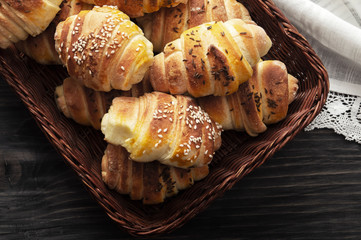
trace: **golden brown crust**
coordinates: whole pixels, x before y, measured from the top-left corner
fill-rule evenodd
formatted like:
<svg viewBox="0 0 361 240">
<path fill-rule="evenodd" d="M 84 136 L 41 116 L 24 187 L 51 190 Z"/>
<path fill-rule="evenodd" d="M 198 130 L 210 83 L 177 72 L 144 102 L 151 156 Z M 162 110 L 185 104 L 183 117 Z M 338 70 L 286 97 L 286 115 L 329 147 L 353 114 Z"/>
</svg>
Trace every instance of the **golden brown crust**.
<svg viewBox="0 0 361 240">
<path fill-rule="evenodd" d="M 96 129 L 100 129 L 101 120 L 103 116 L 109 108 L 113 99 L 119 96 L 132 96 L 137 97 L 142 95 L 147 92 L 151 92 L 152 90 L 149 82 L 143 81 L 133 86 L 130 91 L 125 91 L 113 90 L 109 92 L 100 92 L 84 87 L 80 82 L 70 78 L 68 78 L 63 81 L 63 85 L 57 86 L 55 93 L 55 100 L 59 109 L 63 112 L 66 117 L 71 118 L 78 123 L 83 125 L 90 126 Z"/>
<path fill-rule="evenodd" d="M 245 6 L 241 4 L 236 0 L 227 0 L 229 1 L 224 1 L 225 8 L 227 9 L 226 12 L 228 16 L 228 19 L 232 19 L 237 18 L 244 19 L 242 20 L 248 21 L 252 20 L 252 19 L 248 10 Z"/>
<path fill-rule="evenodd" d="M 55 24 L 56 25 L 60 23 L 58 22 L 64 21 L 70 16 L 78 14 L 80 11 L 85 10 L 90 10 L 92 9 L 94 5 L 84 2 L 80 0 L 63 0 L 61 7 L 61 9 L 53 21 Z"/>
<path fill-rule="evenodd" d="M 266 124 L 270 124 L 275 123 L 281 120 L 286 116 L 288 109 L 288 93 L 289 95 L 288 76 L 286 66 L 282 63 L 278 61 L 274 61 L 272 65 L 267 61 L 262 64 L 258 65 L 256 70 L 261 76 L 258 77 L 262 80 L 258 80 L 263 89 L 268 89 L 263 91 L 262 92 L 262 88 L 258 88 L 259 93 L 262 94 L 264 100 L 264 104 L 262 104 L 263 112 L 263 122 Z M 251 83 L 252 85 L 253 81 L 257 76 L 253 77 L 255 78 L 251 78 Z"/>
<path fill-rule="evenodd" d="M 132 181 L 130 195 L 131 199 L 138 200 L 139 200 L 143 198 L 144 187 L 143 183 L 144 179 L 139 176 L 143 176 L 144 168 L 144 164 L 133 161 L 132 161 L 129 158 L 129 153 L 126 158 L 129 164 L 131 162 L 132 168 Z M 117 147 L 118 148 L 124 149 L 125 148 Z"/>
<path fill-rule="evenodd" d="M 128 153 L 121 148 L 110 145 L 109 144 L 105 151 L 101 165 L 102 169 L 102 177 L 104 181 L 105 181 L 109 188 L 113 189 L 117 187 L 119 180 L 120 176 L 121 166 L 125 165 L 125 164 L 128 159 Z"/>
<path fill-rule="evenodd" d="M 241 117 L 235 115 L 233 118 L 238 120 L 241 119 L 243 120 L 243 125 L 245 128 L 245 130 L 249 135 L 254 136 L 258 135 L 258 133 L 264 132 L 267 128 L 265 124 L 262 122 L 262 118 L 260 118 L 261 114 L 260 113 L 260 97 L 258 92 L 253 92 L 256 90 L 251 87 L 249 82 L 242 84 L 239 89 L 237 93 L 239 101 L 242 107 L 240 110 Z M 234 109 L 238 108 L 239 105 L 233 105 L 230 106 Z M 238 126 L 241 124 L 235 124 Z"/>
<path fill-rule="evenodd" d="M 33 59 L 37 62 L 41 64 L 61 64 L 58 54 L 55 49 L 54 33 L 55 33 L 56 26 L 51 23 L 47 29 L 43 33 L 38 35 L 39 36 L 33 37 L 29 36 L 26 40 L 18 42 L 15 46 L 21 51 L 25 53 L 28 56 Z"/>
<path fill-rule="evenodd" d="M 6 48 L 12 44 L 26 39 L 29 35 L 34 36 L 38 35 L 46 29 L 57 13 L 60 9 L 61 0 L 30 0 L 32 1 L 14 0 L 8 1 L 0 0 L 0 48 Z"/>
<path fill-rule="evenodd" d="M 144 188 L 143 192 L 144 196 L 143 203 L 146 204 L 154 204 L 158 203 L 163 202 L 163 201 L 165 197 L 165 191 L 166 189 L 164 184 L 162 181 L 160 174 L 160 165 L 157 161 L 152 163 L 144 165 L 143 178 L 143 182 Z"/>
<path fill-rule="evenodd" d="M 161 52 L 166 44 L 180 37 L 181 33 L 188 29 L 202 24 L 207 22 L 218 21 L 226 21 L 230 19 L 237 18 L 245 20 L 251 20 L 248 10 L 240 3 L 235 0 L 193 0 L 188 2 L 185 4 L 180 4 L 175 7 L 169 9 L 167 8 L 163 8 L 156 12 L 146 15 L 143 17 L 137 18 L 137 21 L 145 32 L 145 36 L 153 43 L 155 52 Z"/>
<path fill-rule="evenodd" d="M 11 7 L 20 12 L 26 13 L 30 13 L 34 9 L 41 7 L 44 1 L 42 0 L 19 0 L 6 0 L 6 3 Z"/>
<path fill-rule="evenodd" d="M 71 118 L 76 119 L 77 119 L 77 122 L 83 125 L 91 125 L 91 122 L 88 116 L 88 110 L 87 103 L 88 101 L 86 100 L 87 96 L 85 88 L 80 84 L 79 83 L 75 84 L 72 82 L 77 81 L 74 79 L 69 78 L 65 79 L 63 84 L 64 92 L 64 97 L 66 101 L 67 106 L 71 115 Z"/>
<path fill-rule="evenodd" d="M 29 36 L 26 40 L 18 42 L 16 45 L 17 48 L 36 61 L 41 64 L 61 64 L 58 54 L 55 49 L 54 32 L 55 34 L 56 26 L 60 21 L 64 21 L 68 17 L 78 13 L 82 10 L 88 10 L 92 8 L 92 5 L 86 4 L 79 1 L 81 0 L 66 0 L 60 5 L 61 9 L 49 26 L 44 32 L 35 37 Z"/>
<path fill-rule="evenodd" d="M 132 161 L 129 157 L 129 153 L 122 147 L 108 144 L 102 159 L 102 178 L 105 183 L 110 189 L 114 189 L 122 194 L 129 194 L 131 199 L 136 200 L 141 200 L 145 204 L 158 204 L 163 202 L 168 197 L 174 196 L 181 190 L 187 189 L 193 185 L 195 181 L 200 181 L 208 175 L 209 171 L 208 166 L 198 168 L 184 169 L 163 165 L 156 161 L 149 163 L 140 163 Z"/>
<path fill-rule="evenodd" d="M 297 83 L 299 83 L 298 79 L 293 76 L 289 74 L 288 73 L 288 77 L 289 93 L 289 101 L 288 99 L 289 104 L 293 102 L 296 96 L 296 94 L 299 88 L 299 84 Z"/>
<path fill-rule="evenodd" d="M 158 92 L 152 92 L 138 98 L 119 97 L 114 99 L 111 107 L 107 114 L 103 117 L 101 129 L 105 136 L 105 140 L 112 144 L 124 146 L 131 154 L 131 158 L 135 161 L 146 162 L 157 160 L 164 164 L 183 168 L 187 168 L 193 166 L 203 166 L 210 163 L 216 150 L 221 146 L 221 130 L 219 125 L 209 119 L 208 115 L 199 107 L 193 99 L 180 95 L 174 96 Z"/>
<path fill-rule="evenodd" d="M 143 0 L 128 0 L 130 1 L 124 0 L 94 0 L 94 4 L 98 6 L 110 5 L 117 6 L 119 10 L 123 12 L 129 16 L 132 17 L 142 16 L 144 14 L 143 11 Z"/>
<path fill-rule="evenodd" d="M 245 83 L 241 84 L 237 92 L 227 97 L 218 97 L 210 96 L 198 99 L 200 106 L 208 113 L 211 118 L 220 123 L 225 130 L 231 130 L 246 131 L 250 136 L 255 136 L 267 129 L 266 125 L 278 122 L 285 118 L 288 110 L 288 105 L 294 98 L 298 89 L 298 80 L 287 73 L 287 70 L 284 64 L 277 60 L 273 61 L 267 61 L 259 62 L 254 68 L 254 73 L 250 79 Z"/>
<path fill-rule="evenodd" d="M 186 0 L 168 0 L 164 1 L 154 0 L 94 0 L 94 4 L 98 6 L 102 6 L 107 5 L 117 6 L 119 10 L 123 12 L 132 18 L 134 18 L 139 17 L 144 15 L 144 13 L 149 13 L 157 11 L 161 8 L 164 7 L 172 7 L 177 5 L 180 3 L 186 3 Z"/>
<path fill-rule="evenodd" d="M 271 46 L 271 41 L 262 28 L 252 24 L 248 24 L 239 19 L 235 19 L 224 22 L 218 22 L 206 23 L 193 28 L 189 29 L 182 33 L 180 38 L 166 45 L 163 52 L 155 56 L 155 59 L 149 71 L 149 78 L 153 88 L 157 91 L 168 92 L 172 94 L 181 94 L 188 93 L 194 97 L 200 97 L 209 95 L 222 96 L 228 95 L 233 93 L 238 90 L 239 85 L 249 79 L 252 74 L 252 67 Z M 262 43 L 256 42 L 256 39 L 262 39 Z M 164 84 L 166 80 L 169 84 Z"/>
<path fill-rule="evenodd" d="M 148 68 L 152 63 L 153 59 L 152 45 L 144 36 L 140 28 L 130 21 L 128 16 L 118 10 L 114 7 L 104 6 L 106 7 L 95 7 L 90 11 L 82 11 L 78 14 L 68 18 L 65 21 L 58 24 L 55 36 L 56 48 L 64 65 L 66 66 L 70 76 L 80 80 L 86 86 L 98 91 L 109 91 L 112 89 L 116 89 L 125 91 L 130 90 L 132 85 L 140 82 L 143 78 Z"/>
<path fill-rule="evenodd" d="M 94 0 L 80 0 L 83 2 L 89 4 L 95 4 Z"/>
</svg>

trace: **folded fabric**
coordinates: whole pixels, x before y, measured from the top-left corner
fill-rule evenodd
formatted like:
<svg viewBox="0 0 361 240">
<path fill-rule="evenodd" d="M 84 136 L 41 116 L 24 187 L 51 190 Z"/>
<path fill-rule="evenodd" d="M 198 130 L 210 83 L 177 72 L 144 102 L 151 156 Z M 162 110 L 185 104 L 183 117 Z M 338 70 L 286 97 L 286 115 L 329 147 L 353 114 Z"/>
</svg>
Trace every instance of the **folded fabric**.
<svg viewBox="0 0 361 240">
<path fill-rule="evenodd" d="M 306 38 L 324 63 L 329 73 L 330 79 L 330 90 L 346 94 L 361 96 L 361 28 L 356 26 L 361 23 L 359 12 L 361 12 L 361 1 L 352 1 L 352 5 L 348 2 L 333 1 L 331 4 L 329 0 L 313 0 L 314 2 L 307 0 L 295 0 L 291 1 L 285 0 L 274 0 L 275 4 L 280 8 L 289 19 Z M 332 10 L 338 13 L 338 16 L 324 8 L 321 6 L 327 6 Z M 344 5 L 345 11 L 339 12 L 340 4 Z M 333 3 L 333 10 L 329 7 Z M 343 20 L 348 19 L 350 22 Z M 339 16 L 344 18 L 342 20 Z"/>
</svg>

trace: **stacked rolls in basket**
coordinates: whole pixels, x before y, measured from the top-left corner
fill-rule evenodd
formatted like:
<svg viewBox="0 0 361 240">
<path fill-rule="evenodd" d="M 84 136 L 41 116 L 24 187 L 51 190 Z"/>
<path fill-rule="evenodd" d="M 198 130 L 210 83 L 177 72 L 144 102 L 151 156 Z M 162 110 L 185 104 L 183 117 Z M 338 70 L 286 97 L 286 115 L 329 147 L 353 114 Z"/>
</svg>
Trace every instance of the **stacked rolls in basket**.
<svg viewBox="0 0 361 240">
<path fill-rule="evenodd" d="M 2 15 L 16 27 L 0 31 L 0 44 L 3 49 L 14 43 L 16 47 L 41 64 L 64 64 L 70 76 L 54 90 L 57 105 L 64 115 L 80 124 L 90 126 L 102 132 L 108 145 L 101 162 L 102 177 L 107 186 L 122 194 L 128 194 L 132 200 L 142 200 L 144 204 L 157 204 L 185 189 L 207 176 L 212 159 L 221 145 L 221 133 L 228 130 L 245 131 L 253 137 L 267 130 L 267 125 L 277 123 L 286 117 L 289 105 L 295 98 L 298 88 L 298 80 L 288 73 L 285 64 L 277 60 L 262 60 L 272 46 L 271 40 L 264 30 L 253 21 L 245 6 L 235 0 L 174 0 L 151 2 L 130 0 L 96 0 L 92 1 L 66 0 L 62 2 L 39 0 L 39 6 L 34 6 L 33 11 L 46 16 L 29 17 L 28 24 L 22 29 L 18 27 L 28 14 L 18 12 L 27 8 L 25 1 L 11 2 L 1 7 Z M 49 5 L 58 11 L 43 11 Z M 39 23 L 40 18 L 47 22 Z"/>
</svg>

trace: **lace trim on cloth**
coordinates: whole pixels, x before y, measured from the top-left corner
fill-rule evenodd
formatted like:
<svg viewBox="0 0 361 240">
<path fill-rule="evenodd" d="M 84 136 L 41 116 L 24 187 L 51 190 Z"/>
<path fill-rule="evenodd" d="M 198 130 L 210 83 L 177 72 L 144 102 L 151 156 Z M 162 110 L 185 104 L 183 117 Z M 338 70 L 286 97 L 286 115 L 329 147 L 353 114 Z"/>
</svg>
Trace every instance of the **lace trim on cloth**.
<svg viewBox="0 0 361 240">
<path fill-rule="evenodd" d="M 338 134 L 345 136 L 345 139 L 349 141 L 355 141 L 361 145 L 361 97 L 357 96 L 344 94 L 330 91 L 327 101 L 319 115 L 305 128 L 305 131 L 310 131 L 316 129 L 325 128 L 332 129 Z"/>
</svg>

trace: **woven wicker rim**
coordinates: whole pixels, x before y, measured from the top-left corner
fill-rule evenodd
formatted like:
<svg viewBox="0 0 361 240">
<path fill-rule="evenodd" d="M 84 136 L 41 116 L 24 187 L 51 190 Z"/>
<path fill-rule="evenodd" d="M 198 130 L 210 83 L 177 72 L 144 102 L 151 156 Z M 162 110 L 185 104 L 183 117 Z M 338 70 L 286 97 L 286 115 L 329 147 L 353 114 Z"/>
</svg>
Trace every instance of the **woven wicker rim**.
<svg viewBox="0 0 361 240">
<path fill-rule="evenodd" d="M 300 80 L 300 90 L 290 107 L 288 117 L 280 123 L 272 126 L 263 134 L 255 138 L 248 137 L 244 134 L 231 131 L 224 133 L 222 137 L 223 143 L 210 166 L 211 172 L 207 178 L 197 183 L 191 188 L 166 201 L 162 204 L 154 206 L 143 206 L 140 202 L 132 201 L 127 197 L 116 193 L 108 189 L 101 180 L 100 171 L 100 163 L 105 147 L 102 134 L 90 128 L 80 126 L 63 116 L 58 110 L 55 104 L 53 93 L 55 86 L 60 85 L 67 74 L 64 68 L 59 66 L 42 66 L 29 59 L 13 48 L 0 51 L 1 75 L 16 92 L 32 114 L 40 128 L 69 165 L 78 175 L 96 201 L 101 205 L 109 216 L 121 228 L 136 236 L 147 236 L 167 233 L 178 228 L 202 211 L 238 181 L 254 169 L 262 164 L 281 148 L 314 119 L 321 110 L 326 100 L 329 89 L 328 75 L 322 63 L 305 39 L 274 4 L 271 0 L 256 0 L 250 1 L 240 0 L 249 10 L 253 19 L 266 30 L 274 44 L 266 59 L 279 59 L 285 63 L 290 73 Z"/>
</svg>

